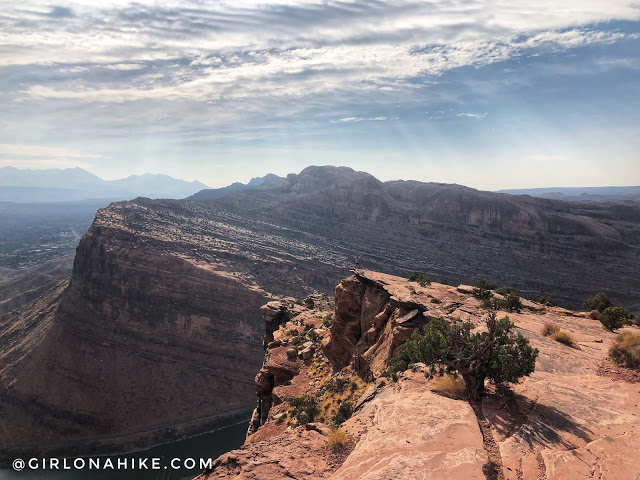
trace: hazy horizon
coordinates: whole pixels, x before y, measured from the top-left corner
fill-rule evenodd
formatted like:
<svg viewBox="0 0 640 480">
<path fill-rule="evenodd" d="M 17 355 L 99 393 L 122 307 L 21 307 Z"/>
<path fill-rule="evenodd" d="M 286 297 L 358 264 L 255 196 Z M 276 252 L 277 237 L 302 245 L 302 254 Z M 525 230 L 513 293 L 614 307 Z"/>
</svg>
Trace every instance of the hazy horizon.
<svg viewBox="0 0 640 480">
<path fill-rule="evenodd" d="M 163 174 L 217 188 L 272 173 L 283 176 L 311 165 L 346 165 L 384 180 L 403 179 L 461 184 L 483 190 L 562 187 L 630 186 L 640 184 L 640 7 L 633 1 L 490 2 L 485 0 L 420 2 L 409 0 L 371 2 L 291 1 L 256 0 L 207 4 L 193 0 L 168 2 L 107 0 L 98 6 L 86 0 L 71 0 L 61 7 L 43 0 L 26 0 L 0 13 L 0 103 L 4 114 L 0 126 L 0 165 L 24 168 L 61 168 L 78 166 L 108 181 L 146 173 Z"/>
<path fill-rule="evenodd" d="M 568 189 L 583 190 L 607 188 L 638 188 L 640 185 L 627 184 L 629 185 L 600 185 L 596 186 L 590 185 L 572 186 L 556 185 L 548 185 L 540 187 L 526 188 L 506 188 L 489 191 L 496 191 L 515 192 L 521 190 L 533 190 L 546 191 L 556 189 L 563 190 Z M 104 181 L 110 181 L 125 180 L 131 177 L 137 177 L 151 175 L 155 175 L 166 176 L 166 174 L 162 174 L 147 172 L 140 174 L 132 174 L 125 177 L 110 179 L 106 179 L 88 170 L 81 167 L 51 168 L 53 169 L 39 168 L 31 168 L 12 165 L 0 166 L 0 170 L 5 167 L 10 168 L 17 168 L 21 170 L 38 171 L 52 170 L 61 172 L 68 170 L 80 169 L 95 176 Z M 235 180 L 228 184 L 222 185 L 219 187 L 214 187 L 204 184 L 203 187 L 216 189 L 228 186 L 234 183 L 240 183 L 247 184 L 251 180 L 257 178 L 261 178 L 273 172 L 269 172 L 259 177 L 254 176 L 246 181 Z M 179 177 L 169 176 L 171 179 L 181 181 L 193 183 L 204 183 L 197 180 L 187 180 Z M 378 179 L 384 182 L 391 181 L 416 180 L 411 178 L 391 178 L 387 179 Z M 288 172 L 288 174 L 298 174 L 300 171 Z M 468 186 L 455 182 L 446 182 L 449 183 L 455 183 L 459 185 Z M 330 166 L 341 167 L 346 165 L 332 165 Z M 286 178 L 287 174 L 279 175 Z M 315 165 L 316 166 L 327 166 L 325 165 Z M 4 187 L 0 183 L 0 188 Z M 446 183 L 444 182 L 435 182 L 438 183 Z M 306 168 L 314 165 L 309 165 Z"/>
</svg>

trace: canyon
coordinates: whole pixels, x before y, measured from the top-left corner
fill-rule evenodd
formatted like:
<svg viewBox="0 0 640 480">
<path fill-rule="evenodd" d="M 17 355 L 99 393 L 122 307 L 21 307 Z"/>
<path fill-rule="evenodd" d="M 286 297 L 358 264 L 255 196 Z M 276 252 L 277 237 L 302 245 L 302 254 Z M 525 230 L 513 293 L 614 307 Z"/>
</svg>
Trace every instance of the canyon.
<svg viewBox="0 0 640 480">
<path fill-rule="evenodd" d="M 0 318 L 0 413 L 7 421 L 2 458 L 10 458 L 17 452 L 68 454 L 122 451 L 193 435 L 235 418 L 247 417 L 255 405 L 254 377 L 264 358 L 264 323 L 259 309 L 263 304 L 313 296 L 320 305 L 348 273 L 357 254 L 367 269 L 406 277 L 414 269 L 456 285 L 484 278 L 517 288 L 527 297 L 544 290 L 555 294 L 563 306 L 576 308 L 588 294 L 605 290 L 615 302 L 633 310 L 640 308 L 640 252 L 640 207 L 632 205 L 574 203 L 478 191 L 457 185 L 405 181 L 381 182 L 368 174 L 341 167 L 309 167 L 298 174 L 208 200 L 155 200 L 139 198 L 101 208 L 77 248 L 71 277 L 47 276 L 48 287 L 16 301 Z M 418 320 L 405 318 L 403 331 L 385 340 L 359 361 L 356 373 L 369 380 Z M 352 334 L 362 327 L 348 325 L 327 347 L 336 368 L 345 367 L 351 357 Z M 381 337 L 376 329 L 364 335 L 372 341 Z M 268 387 L 260 400 L 269 402 Z"/>
</svg>

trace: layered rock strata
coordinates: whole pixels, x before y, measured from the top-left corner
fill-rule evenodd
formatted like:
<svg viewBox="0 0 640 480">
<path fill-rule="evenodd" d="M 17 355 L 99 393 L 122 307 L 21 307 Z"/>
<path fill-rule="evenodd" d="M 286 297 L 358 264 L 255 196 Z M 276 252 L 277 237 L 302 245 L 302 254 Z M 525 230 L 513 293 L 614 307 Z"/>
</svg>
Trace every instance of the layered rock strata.
<svg viewBox="0 0 640 480">
<path fill-rule="evenodd" d="M 548 307 L 522 299 L 525 309 L 507 315 L 540 352 L 535 373 L 513 386 L 511 395 L 506 396 L 489 386 L 486 398 L 472 404 L 460 398 L 454 382 L 425 378 L 423 366 L 399 374 L 397 382 L 379 376 L 382 367 L 411 330 L 437 316 L 452 320 L 462 318 L 480 326 L 485 313 L 467 285 L 455 287 L 436 283 L 424 286 L 395 277 L 362 269 L 336 287 L 335 307 L 328 332 L 325 312 L 312 309 L 282 317 L 267 350 L 263 370 L 255 379 L 263 399 L 270 390 L 271 409 L 261 414 L 260 425 L 242 448 L 221 456 L 199 479 L 301 479 L 379 480 L 391 478 L 496 478 L 518 480 L 582 478 L 624 479 L 640 477 L 640 469 L 632 454 L 640 435 L 638 378 L 608 366 L 607 352 L 615 337 L 585 312 L 575 312 L 557 307 Z M 337 402 L 351 401 L 355 413 L 339 427 L 349 438 L 343 446 L 331 449 L 332 429 L 330 422 Z M 291 398 L 315 398 L 321 410 L 312 424 L 298 425 Z M 571 333 L 575 346 L 567 346 L 542 335 L 543 325 L 550 322 Z M 315 351 L 305 359 L 295 338 L 306 330 L 301 326 L 312 325 Z M 286 306 L 273 304 L 263 309 L 269 319 Z M 358 365 L 364 361 L 371 376 L 361 379 Z M 261 385 L 267 372 L 276 379 L 263 389 Z M 291 354 L 286 353 L 292 341 L 297 344 Z M 355 386 L 342 390 L 336 386 L 351 383 Z M 638 332 L 637 326 L 623 329 Z"/>
</svg>

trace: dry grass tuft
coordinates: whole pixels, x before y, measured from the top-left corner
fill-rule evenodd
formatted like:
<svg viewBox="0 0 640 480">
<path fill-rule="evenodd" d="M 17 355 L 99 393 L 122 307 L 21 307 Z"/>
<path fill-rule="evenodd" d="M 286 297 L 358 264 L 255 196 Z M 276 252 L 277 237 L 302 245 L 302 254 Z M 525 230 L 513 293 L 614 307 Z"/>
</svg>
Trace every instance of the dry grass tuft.
<svg viewBox="0 0 640 480">
<path fill-rule="evenodd" d="M 434 384 L 434 390 L 441 395 L 449 398 L 461 400 L 465 399 L 465 387 L 464 382 L 461 377 L 455 378 L 449 375 L 443 375 L 436 380 Z"/>
<path fill-rule="evenodd" d="M 552 323 L 548 322 L 546 322 L 543 327 L 542 334 L 543 336 L 547 337 L 552 335 L 560 331 L 560 328 L 556 325 Z"/>
<path fill-rule="evenodd" d="M 640 369 L 640 334 L 629 332 L 625 332 L 619 335 L 618 335 L 614 344 L 609 351 L 609 355 L 612 361 L 621 366 L 634 369 Z"/>
<path fill-rule="evenodd" d="M 556 341 L 562 344 L 572 347 L 575 345 L 573 338 L 570 333 L 567 332 L 562 330 L 559 330 L 551 335 L 551 338 Z"/>
<path fill-rule="evenodd" d="M 341 449 L 345 446 L 349 439 L 347 435 L 343 430 L 338 428 L 332 431 L 329 435 L 327 442 L 327 446 L 333 450 L 337 450 Z"/>
</svg>

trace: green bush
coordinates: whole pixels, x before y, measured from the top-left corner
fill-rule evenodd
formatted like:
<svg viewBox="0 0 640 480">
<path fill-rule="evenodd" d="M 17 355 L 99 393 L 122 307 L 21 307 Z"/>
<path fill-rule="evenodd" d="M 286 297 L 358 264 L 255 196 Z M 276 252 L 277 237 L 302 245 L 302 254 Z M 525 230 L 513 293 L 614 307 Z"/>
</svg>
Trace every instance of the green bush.
<svg viewBox="0 0 640 480">
<path fill-rule="evenodd" d="M 416 282 L 423 287 L 431 284 L 431 282 L 430 278 L 423 274 L 418 272 L 414 272 L 409 276 L 408 280 L 414 282 Z"/>
<path fill-rule="evenodd" d="M 598 319 L 606 329 L 613 332 L 624 325 L 624 321 L 629 315 L 627 311 L 621 307 L 617 306 L 611 306 L 603 310 Z"/>
<path fill-rule="evenodd" d="M 323 322 L 322 323 L 323 327 L 328 328 L 331 326 L 332 322 L 332 316 L 331 314 L 327 314 L 324 318 Z"/>
<path fill-rule="evenodd" d="M 307 338 L 308 337 L 310 341 L 314 342 L 314 343 L 318 341 L 319 337 L 319 334 L 317 333 L 315 329 L 311 329 L 307 334 Z"/>
<path fill-rule="evenodd" d="M 287 401 L 293 408 L 290 414 L 295 420 L 297 425 L 302 425 L 313 422 L 320 413 L 320 409 L 316 400 L 310 396 L 306 396 L 304 397 L 290 397 Z"/>
<path fill-rule="evenodd" d="M 495 290 L 498 286 L 494 283 L 489 282 L 483 279 L 479 279 L 475 287 L 486 290 Z"/>
<path fill-rule="evenodd" d="M 430 376 L 449 374 L 454 376 L 459 375 L 463 378 L 467 397 L 477 401 L 484 393 L 484 383 L 486 378 L 501 386 L 507 383 L 515 383 L 520 377 L 528 375 L 534 371 L 538 350 L 532 347 L 527 339 L 514 330 L 514 325 L 507 317 L 497 320 L 495 312 L 490 312 L 485 320 L 487 332 L 472 332 L 473 326 L 470 322 L 457 321 L 452 324 L 442 318 L 435 318 L 423 327 L 422 333 L 415 331 L 407 342 L 401 345 L 396 356 L 390 360 L 387 375 L 406 370 L 412 364 L 421 362 L 429 366 Z"/>
<path fill-rule="evenodd" d="M 315 307 L 315 303 L 313 299 L 311 298 L 307 298 L 305 299 L 304 300 L 304 304 L 307 308 L 312 309 Z"/>
<path fill-rule="evenodd" d="M 353 406 L 349 401 L 344 401 L 339 404 L 338 410 L 336 414 L 332 419 L 332 423 L 337 426 L 341 425 L 345 421 L 351 417 L 353 413 Z"/>
<path fill-rule="evenodd" d="M 513 287 L 501 287 L 496 289 L 496 293 L 500 294 L 501 295 L 506 296 L 510 294 L 518 294 L 518 291 Z"/>
<path fill-rule="evenodd" d="M 600 292 L 586 299 L 583 303 L 585 308 L 589 310 L 597 310 L 602 313 L 606 308 L 613 306 L 613 303 L 610 301 L 605 293 Z"/>
<path fill-rule="evenodd" d="M 337 377 L 331 377 L 325 384 L 325 389 L 330 392 L 342 393 L 346 385 L 347 381 L 341 378 Z"/>
<path fill-rule="evenodd" d="M 538 296 L 534 298 L 534 301 L 540 304 L 542 304 L 548 306 L 558 306 L 558 302 L 556 298 L 552 295 L 547 293 L 541 292 L 542 293 Z"/>
<path fill-rule="evenodd" d="M 609 355 L 612 361 L 621 366 L 634 369 L 640 369 L 640 333 L 625 332 L 617 336 L 614 344 L 609 351 Z"/>
<path fill-rule="evenodd" d="M 478 280 L 476 287 L 473 291 L 473 296 L 481 300 L 489 300 L 493 297 L 493 293 L 491 290 L 495 289 L 497 285 L 484 281 L 486 280 Z"/>
<path fill-rule="evenodd" d="M 439 282 L 440 283 L 444 285 L 449 285 L 449 283 L 447 279 L 445 278 L 441 278 Z"/>
<path fill-rule="evenodd" d="M 498 309 L 509 311 L 507 312 L 514 312 L 514 311 L 519 313 L 523 307 L 520 297 L 517 293 L 512 293 L 508 294 L 502 299 L 497 302 Z"/>
</svg>

